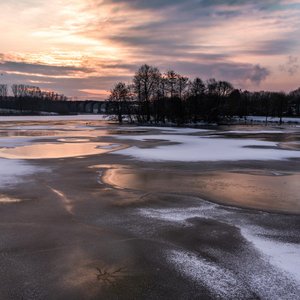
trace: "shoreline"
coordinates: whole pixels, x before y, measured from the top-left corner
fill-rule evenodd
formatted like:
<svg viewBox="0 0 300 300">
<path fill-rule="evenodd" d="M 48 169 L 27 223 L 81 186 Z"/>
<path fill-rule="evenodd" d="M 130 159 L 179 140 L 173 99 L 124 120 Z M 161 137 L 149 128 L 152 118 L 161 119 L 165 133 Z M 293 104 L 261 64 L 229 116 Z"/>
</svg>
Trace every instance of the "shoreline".
<svg viewBox="0 0 300 300">
<path fill-rule="evenodd" d="M 201 121 L 194 123 L 185 123 L 181 124 L 173 123 L 160 123 L 148 122 L 144 123 L 134 122 L 133 123 L 126 121 L 120 124 L 117 120 L 116 115 L 104 114 L 59 114 L 50 112 L 41 114 L 38 113 L 34 114 L 0 114 L 0 122 L 5 121 L 10 119 L 14 121 L 22 120 L 23 117 L 25 121 L 32 119 L 47 117 L 59 120 L 59 119 L 63 119 L 90 120 L 102 120 L 106 121 L 110 120 L 114 120 L 114 123 L 121 126 L 131 126 L 163 127 L 173 127 L 184 128 L 202 126 L 244 126 L 256 126 L 260 125 L 265 126 L 275 126 L 273 125 L 282 126 L 287 125 L 291 126 L 296 125 L 300 125 L 300 117 L 283 117 L 281 125 L 278 117 L 268 117 L 268 121 L 265 125 L 265 116 L 246 116 L 247 119 L 242 118 L 234 117 L 227 122 L 222 121 L 218 122 L 207 122 Z"/>
</svg>

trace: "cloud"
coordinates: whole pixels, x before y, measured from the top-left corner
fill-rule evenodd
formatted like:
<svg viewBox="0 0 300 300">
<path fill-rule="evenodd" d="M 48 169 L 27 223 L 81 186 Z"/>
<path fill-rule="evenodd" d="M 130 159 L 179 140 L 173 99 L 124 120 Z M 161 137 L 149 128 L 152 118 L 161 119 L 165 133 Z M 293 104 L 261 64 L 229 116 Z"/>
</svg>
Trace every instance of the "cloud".
<svg viewBox="0 0 300 300">
<path fill-rule="evenodd" d="M 152 53 L 153 56 L 165 55 L 167 52 L 169 56 L 182 55 L 189 55 L 196 52 L 203 55 L 207 54 L 219 56 L 236 56 L 240 54 L 262 56 L 267 56 L 293 53 L 300 45 L 295 37 L 299 31 L 300 21 L 298 17 L 300 10 L 281 12 L 283 1 L 256 1 L 224 1 L 203 1 L 198 0 L 180 1 L 139 1 L 111 0 L 105 2 L 123 4 L 136 9 L 146 18 L 142 23 L 138 22 L 130 23 L 125 16 L 123 20 L 124 26 L 116 33 L 106 36 L 107 40 L 120 47 L 126 47 L 139 55 Z M 149 8 L 157 10 L 156 12 L 149 12 Z M 111 16 L 111 25 L 115 17 Z M 264 12 L 268 7 L 269 13 Z M 149 18 L 149 14 L 154 17 Z"/>
<path fill-rule="evenodd" d="M 260 66 L 261 65 L 256 65 L 251 68 L 253 69 L 250 69 L 248 74 L 246 78 L 248 77 L 249 80 L 254 83 L 258 85 L 270 75 L 270 71 L 269 70 L 265 68 Z"/>
<path fill-rule="evenodd" d="M 243 82 L 246 84 L 247 82 L 253 84 L 257 86 L 270 75 L 270 71 L 266 68 L 259 65 L 254 65 L 250 64 L 229 62 L 225 63 L 191 63 L 184 61 L 179 62 L 175 62 L 174 65 L 175 70 L 181 72 L 185 74 L 192 74 L 194 78 L 199 76 L 205 79 L 211 78 L 213 77 L 219 80 L 224 80 L 231 81 L 235 83 L 239 83 Z"/>
<path fill-rule="evenodd" d="M 271 55 L 277 55 L 289 53 L 293 51 L 293 49 L 297 48 L 298 44 L 298 40 L 293 39 L 289 38 L 282 38 L 278 39 L 261 41 L 256 42 L 247 52 L 253 54 L 270 56 Z"/>
<path fill-rule="evenodd" d="M 143 9 L 159 9 L 167 7 L 180 6 L 189 6 L 194 5 L 192 6 L 210 7 L 224 5 L 231 6 L 254 5 L 259 5 L 259 7 L 266 10 L 269 6 L 273 6 L 282 2 L 283 1 L 277 0 L 264 0 L 263 2 L 260 0 L 201 0 L 189 0 L 185 1 L 179 0 L 151 0 L 153 1 L 145 0 L 106 0 L 105 3 L 126 4 L 132 7 Z M 95 2 L 102 3 L 96 0 Z"/>
<path fill-rule="evenodd" d="M 3 28 L 10 27 L 9 32 L 4 31 L 2 38 L 2 56 L 0 53 L 0 72 L 5 73 L 2 80 L 31 82 L 73 96 L 77 93 L 81 98 L 86 91 L 108 90 L 119 80 L 129 82 L 136 69 L 143 63 L 153 64 L 162 70 L 173 69 L 189 77 L 201 76 L 205 79 L 212 77 L 233 82 L 238 87 L 246 87 L 253 90 L 259 85 L 283 89 L 299 83 L 295 77 L 288 77 L 298 72 L 299 64 L 295 59 L 300 51 L 300 43 L 296 38 L 300 33 L 300 0 L 155 0 L 54 0 L 50 3 L 37 0 L 12 1 L 0 3 L 0 9 L 5 15 L 0 21 Z M 287 56 L 293 58 L 286 61 Z M 20 14 L 15 18 L 16 11 Z"/>
<path fill-rule="evenodd" d="M 78 78 L 74 77 L 68 77 L 56 78 L 44 76 L 42 79 L 38 76 L 33 74 L 11 73 L 6 73 L 1 79 L 1 83 L 9 84 L 10 85 L 13 83 L 19 83 L 39 86 L 41 89 L 48 90 L 52 90 L 64 94 L 69 97 L 76 97 L 82 99 L 86 98 L 90 98 L 90 93 L 87 91 L 95 90 L 100 89 L 98 90 L 109 91 L 110 89 L 117 81 L 130 82 L 132 76 L 104 76 L 90 76 Z M 94 97 L 100 99 L 106 99 L 107 97 L 104 92 L 98 97 Z"/>
<path fill-rule="evenodd" d="M 285 65 L 280 65 L 279 67 L 280 71 L 288 73 L 290 76 L 294 76 L 300 69 L 300 63 L 298 57 L 294 56 L 288 56 L 287 61 Z"/>
<path fill-rule="evenodd" d="M 3 72 L 14 72 L 31 74 L 35 74 L 49 76 L 59 76 L 70 75 L 79 72 L 87 73 L 91 73 L 95 70 L 88 68 L 83 67 L 67 66 L 56 66 L 34 63 L 19 62 L 13 61 L 0 61 L 0 70 Z"/>
</svg>

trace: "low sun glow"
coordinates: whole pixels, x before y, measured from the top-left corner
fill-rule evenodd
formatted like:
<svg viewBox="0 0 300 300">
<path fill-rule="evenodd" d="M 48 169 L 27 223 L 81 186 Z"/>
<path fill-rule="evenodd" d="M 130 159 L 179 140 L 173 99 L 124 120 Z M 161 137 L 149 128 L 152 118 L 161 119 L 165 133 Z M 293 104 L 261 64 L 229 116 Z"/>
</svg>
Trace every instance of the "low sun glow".
<svg viewBox="0 0 300 300">
<path fill-rule="evenodd" d="M 56 0 L 49 2 L 12 0 L 8 3 L 2 2 L 0 6 L 1 14 L 0 27 L 10 29 L 1 33 L 0 71 L 5 75 L 1 79 L 4 83 L 21 82 L 33 82 L 35 77 L 40 77 L 41 86 L 47 88 L 57 88 L 64 93 L 76 95 L 77 90 L 82 98 L 86 90 L 109 90 L 117 79 L 128 81 L 138 67 L 144 63 L 156 65 L 165 71 L 171 68 L 191 77 L 199 76 L 205 80 L 211 77 L 225 76 L 219 79 L 229 80 L 238 87 L 253 90 L 259 90 L 264 88 L 286 90 L 297 87 L 299 83 L 296 76 L 290 76 L 288 69 L 289 57 L 293 58 L 296 63 L 295 71 L 299 72 L 299 42 L 294 39 L 299 35 L 300 21 L 300 1 L 282 1 L 275 5 L 265 6 L 258 4 L 238 4 L 208 5 L 180 3 L 169 6 L 164 4 L 158 5 L 127 1 L 93 0 Z M 246 65 L 250 68 L 259 65 L 269 75 L 259 82 L 251 82 L 242 78 L 247 78 L 247 74 L 233 75 L 232 68 L 237 70 Z M 224 69 L 221 74 L 215 71 L 220 65 Z M 62 78 L 69 78 L 68 83 L 58 80 Z M 101 93 L 99 99 L 103 99 L 107 94 Z M 273 82 L 281 82 L 280 87 Z M 13 17 L 18 11 L 18 18 Z M 85 82 L 90 77 L 89 85 Z M 85 80 L 82 84 L 78 79 Z M 65 67 L 70 67 L 68 73 Z M 62 68 L 61 74 L 57 71 Z"/>
</svg>

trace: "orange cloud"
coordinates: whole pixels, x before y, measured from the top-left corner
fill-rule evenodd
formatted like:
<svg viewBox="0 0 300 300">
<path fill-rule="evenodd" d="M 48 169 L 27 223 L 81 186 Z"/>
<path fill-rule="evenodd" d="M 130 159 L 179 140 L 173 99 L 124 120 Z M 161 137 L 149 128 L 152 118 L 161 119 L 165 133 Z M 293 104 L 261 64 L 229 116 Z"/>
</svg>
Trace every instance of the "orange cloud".
<svg viewBox="0 0 300 300">
<path fill-rule="evenodd" d="M 200 4 L 197 0 L 175 1 L 84 0 L 22 1 L 13 0 L 0 3 L 1 16 L 0 27 L 10 29 L 1 31 L 1 42 L 0 71 L 7 73 L 6 80 L 36 80 L 31 77 L 42 77 L 41 85 L 46 87 L 55 79 L 67 79 L 54 81 L 59 90 L 75 95 L 98 90 L 98 86 L 94 84 L 94 78 L 110 78 L 100 90 L 110 89 L 113 79 L 127 79 L 132 75 L 139 64 L 146 63 L 154 64 L 162 69 L 176 68 L 189 76 L 197 75 L 206 78 L 210 76 L 225 76 L 219 79 L 231 80 L 235 85 L 249 89 L 264 88 L 268 87 L 284 89 L 295 88 L 299 85 L 297 78 L 299 68 L 294 68 L 295 72 L 282 72 L 288 57 L 298 57 L 300 45 L 296 38 L 300 33 L 300 0 L 248 1 L 236 1 L 233 6 L 229 0 L 210 1 L 204 0 Z M 261 70 L 261 81 L 249 80 L 257 65 Z M 10 68 L 5 68 L 3 62 L 18 62 L 19 66 L 10 64 Z"/>
</svg>

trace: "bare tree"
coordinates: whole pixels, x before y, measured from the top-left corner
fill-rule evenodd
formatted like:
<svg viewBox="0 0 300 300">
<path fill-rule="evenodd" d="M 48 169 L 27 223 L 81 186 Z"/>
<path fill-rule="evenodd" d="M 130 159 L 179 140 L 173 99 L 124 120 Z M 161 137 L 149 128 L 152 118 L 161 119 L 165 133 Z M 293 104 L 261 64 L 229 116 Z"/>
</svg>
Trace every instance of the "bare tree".
<svg viewBox="0 0 300 300">
<path fill-rule="evenodd" d="M 231 83 L 230 83 L 226 81 L 218 81 L 217 88 L 219 96 L 225 97 L 229 96 L 234 89 L 234 88 Z"/>
<path fill-rule="evenodd" d="M 207 92 L 210 96 L 211 95 L 217 94 L 217 88 L 218 84 L 216 80 L 217 79 L 211 78 L 209 79 L 208 79 L 206 83 L 207 88 Z"/>
<path fill-rule="evenodd" d="M 139 102 L 145 102 L 146 106 L 146 112 L 147 122 L 151 121 L 150 120 L 150 103 L 153 97 L 157 95 L 157 91 L 159 87 L 159 83 L 161 78 L 161 75 L 158 69 L 158 68 L 145 64 L 140 67 L 136 73 L 134 77 L 133 82 L 134 90 L 137 96 Z"/>
<path fill-rule="evenodd" d="M 189 79 L 188 77 L 183 76 L 179 74 L 178 75 L 177 81 L 179 96 L 179 98 L 182 99 L 184 94 L 188 87 Z"/>
<path fill-rule="evenodd" d="M 198 77 L 189 83 L 189 93 L 193 96 L 199 96 L 204 94 L 205 92 L 205 85 L 203 81 L 199 78 Z"/>
<path fill-rule="evenodd" d="M 123 119 L 123 115 L 125 111 L 126 107 L 126 103 L 130 100 L 130 89 L 125 83 L 121 82 L 118 82 L 110 92 L 110 95 L 108 99 L 112 104 L 114 112 L 115 113 L 117 114 L 119 123 L 122 123 Z"/>
<path fill-rule="evenodd" d="M 41 97 L 41 91 L 39 87 L 27 85 L 21 84 L 13 84 L 11 88 L 12 90 L 13 95 L 17 98 L 22 97 L 26 97 L 37 98 Z"/>
<path fill-rule="evenodd" d="M 299 88 L 290 92 L 289 97 L 291 98 L 292 102 L 292 103 L 295 107 L 295 112 L 297 116 L 300 116 L 300 86 Z"/>
<path fill-rule="evenodd" d="M 234 88 L 231 83 L 230 83 L 226 81 L 217 81 L 213 78 L 207 81 L 207 91 L 209 94 L 216 95 L 221 97 L 225 97 L 230 95 L 230 94 L 234 89 Z"/>
<path fill-rule="evenodd" d="M 176 95 L 177 91 L 177 86 L 178 74 L 173 70 L 169 70 L 164 74 L 164 78 L 165 84 L 166 95 L 168 95 L 172 98 Z"/>
<path fill-rule="evenodd" d="M 8 95 L 8 88 L 6 84 L 0 84 L 0 98 L 6 98 Z"/>
</svg>

